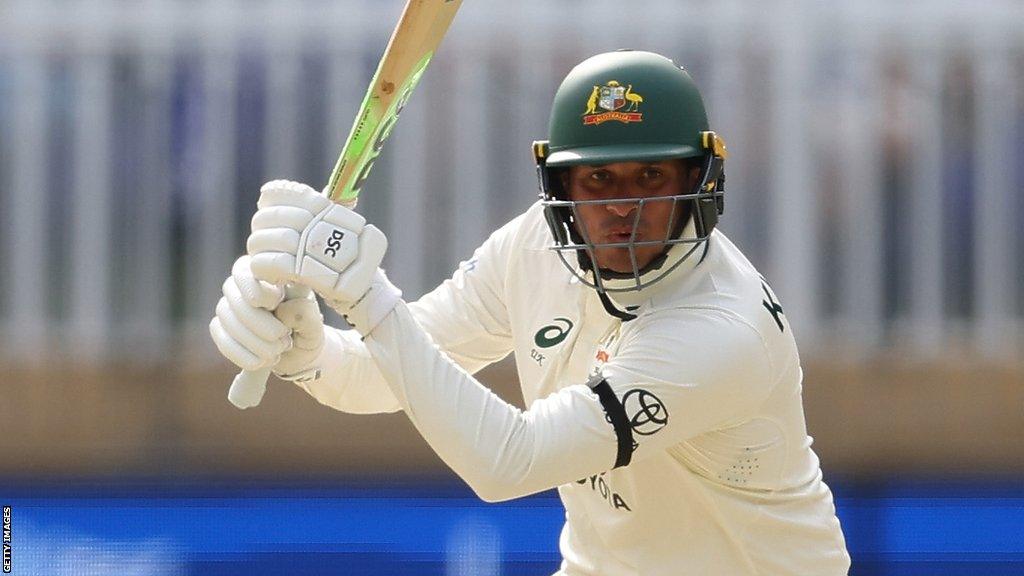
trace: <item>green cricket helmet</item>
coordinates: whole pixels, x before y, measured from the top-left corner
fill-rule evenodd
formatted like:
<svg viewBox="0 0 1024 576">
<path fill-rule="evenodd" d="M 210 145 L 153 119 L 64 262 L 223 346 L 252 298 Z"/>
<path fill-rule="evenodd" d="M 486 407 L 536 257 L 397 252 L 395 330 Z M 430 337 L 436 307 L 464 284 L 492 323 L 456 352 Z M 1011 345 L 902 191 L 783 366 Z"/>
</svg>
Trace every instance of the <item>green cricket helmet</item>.
<svg viewBox="0 0 1024 576">
<path fill-rule="evenodd" d="M 602 292 L 637 292 L 667 276 L 709 238 L 723 210 L 724 161 L 727 154 L 723 140 L 710 130 L 702 97 L 690 75 L 667 58 L 650 52 L 622 50 L 593 56 L 575 67 L 563 81 L 554 98 L 549 127 L 549 140 L 534 142 L 542 202 L 557 252 L 565 265 L 585 283 Z M 602 165 L 619 162 L 652 162 L 673 159 L 691 159 L 701 167 L 697 186 L 692 190 L 680 190 L 677 195 L 667 197 L 572 201 L 564 189 L 560 173 L 575 165 Z M 652 202 L 673 202 L 673 214 L 689 215 L 689 220 L 679 222 L 658 241 L 635 241 L 611 244 L 593 243 L 578 224 L 580 206 L 589 203 L 629 203 L 638 205 L 634 213 L 634 240 L 644 206 Z M 628 247 L 634 265 L 632 273 L 593 269 L 595 249 Z M 663 254 L 641 268 L 636 263 L 635 248 L 655 244 L 665 246 Z M 565 254 L 576 253 L 578 267 L 571 265 Z"/>
</svg>

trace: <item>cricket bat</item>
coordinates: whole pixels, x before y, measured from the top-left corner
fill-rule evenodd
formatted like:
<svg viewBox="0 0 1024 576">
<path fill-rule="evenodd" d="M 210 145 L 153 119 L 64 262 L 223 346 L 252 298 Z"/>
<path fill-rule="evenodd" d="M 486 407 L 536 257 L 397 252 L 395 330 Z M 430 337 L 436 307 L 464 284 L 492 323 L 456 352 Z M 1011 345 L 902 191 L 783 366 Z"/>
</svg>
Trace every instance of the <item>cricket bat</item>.
<svg viewBox="0 0 1024 576">
<path fill-rule="evenodd" d="M 405 105 L 421 79 L 463 0 L 408 0 L 401 17 L 391 37 L 357 114 L 354 124 L 331 174 L 324 192 L 334 202 L 354 208 L 362 187 Z M 240 409 L 258 406 L 265 392 L 270 369 L 240 372 L 233 381 L 228 394 L 229 400 Z M 297 295 L 296 289 L 289 286 L 289 296 Z"/>
</svg>

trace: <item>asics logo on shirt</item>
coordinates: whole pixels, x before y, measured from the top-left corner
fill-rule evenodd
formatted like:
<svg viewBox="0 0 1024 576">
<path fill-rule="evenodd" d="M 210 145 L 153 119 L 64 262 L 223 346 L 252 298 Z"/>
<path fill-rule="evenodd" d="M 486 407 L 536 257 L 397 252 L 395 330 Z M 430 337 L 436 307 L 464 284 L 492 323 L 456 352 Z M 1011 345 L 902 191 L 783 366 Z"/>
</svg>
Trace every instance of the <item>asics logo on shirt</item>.
<svg viewBox="0 0 1024 576">
<path fill-rule="evenodd" d="M 549 348 L 558 344 L 565 340 L 574 325 L 572 321 L 566 318 L 559 317 L 554 319 L 553 323 L 542 328 L 536 333 L 534 341 L 537 346 L 541 348 Z"/>
</svg>

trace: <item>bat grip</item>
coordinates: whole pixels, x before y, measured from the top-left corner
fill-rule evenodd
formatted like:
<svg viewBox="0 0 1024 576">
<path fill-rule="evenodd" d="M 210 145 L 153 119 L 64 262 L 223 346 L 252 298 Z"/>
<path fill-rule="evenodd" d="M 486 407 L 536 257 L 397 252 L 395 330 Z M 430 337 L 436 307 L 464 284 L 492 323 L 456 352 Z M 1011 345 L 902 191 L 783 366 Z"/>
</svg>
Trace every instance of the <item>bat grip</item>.
<svg viewBox="0 0 1024 576">
<path fill-rule="evenodd" d="M 244 409 L 257 406 L 261 401 L 265 391 L 271 370 L 267 368 L 255 370 L 242 370 L 235 377 L 229 389 L 228 398 L 230 402 L 240 409 Z"/>
<path fill-rule="evenodd" d="M 235 377 L 228 391 L 228 400 L 239 409 L 251 408 L 259 405 L 265 393 L 271 371 L 270 367 L 254 370 L 242 370 Z M 285 299 L 289 300 L 306 297 L 310 289 L 300 286 L 286 285 L 285 290 Z"/>
</svg>

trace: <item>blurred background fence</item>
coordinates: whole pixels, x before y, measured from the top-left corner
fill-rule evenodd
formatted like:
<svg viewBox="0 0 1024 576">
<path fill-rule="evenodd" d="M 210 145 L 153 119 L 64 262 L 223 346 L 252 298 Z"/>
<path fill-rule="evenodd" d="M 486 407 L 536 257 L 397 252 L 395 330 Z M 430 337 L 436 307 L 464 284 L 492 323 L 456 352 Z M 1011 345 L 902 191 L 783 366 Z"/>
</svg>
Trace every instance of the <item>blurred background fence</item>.
<svg viewBox="0 0 1024 576">
<path fill-rule="evenodd" d="M 591 54 L 626 47 L 661 52 L 688 68 L 704 91 L 713 126 L 730 144 L 724 230 L 773 283 L 797 333 L 806 368 L 805 396 L 810 427 L 828 474 L 860 479 L 911 473 L 937 478 L 996 474 L 1018 481 L 1024 471 L 1024 262 L 1024 4 L 1012 0 L 810 1 L 579 0 L 499 2 L 468 0 L 364 190 L 359 209 L 390 236 L 389 273 L 411 298 L 436 285 L 495 228 L 527 207 L 537 195 L 529 143 L 545 136 L 550 102 L 559 81 L 573 65 Z M 71 476 L 362 475 L 391 478 L 444 471 L 402 416 L 354 417 L 328 411 L 289 386 L 277 385 L 259 411 L 237 412 L 223 399 L 232 372 L 217 355 L 205 331 L 223 280 L 242 246 L 261 182 L 278 177 L 324 183 L 403 3 L 396 0 L 0 0 L 0 281 L 0 478 L 46 478 Z M 520 402 L 507 362 L 484 374 L 501 394 Z"/>
<path fill-rule="evenodd" d="M 776 285 L 809 354 L 825 343 L 868 353 L 897 344 L 926 359 L 945 355 L 952 348 L 1005 357 L 1020 349 L 1024 315 L 1022 159 L 1024 12 L 1018 2 L 851 2 L 690 2 L 651 0 L 629 7 L 602 1 L 475 3 L 466 6 L 361 201 L 363 210 L 393 238 L 389 266 L 408 295 L 417 296 L 438 282 L 489 233 L 533 201 L 536 192 L 529 143 L 545 136 L 550 101 L 560 79 L 573 64 L 594 53 L 625 46 L 659 51 L 690 69 L 707 95 L 714 128 L 727 137 L 731 151 L 725 229 Z M 240 252 L 260 182 L 280 176 L 322 185 L 401 7 L 399 2 L 6 0 L 0 27 L 0 123 L 3 194 L 3 286 L 0 313 L 8 353 L 19 359 L 51 355 L 44 342 L 87 360 L 166 354 L 175 337 L 208 350 L 204 328 L 231 260 Z"/>
</svg>

